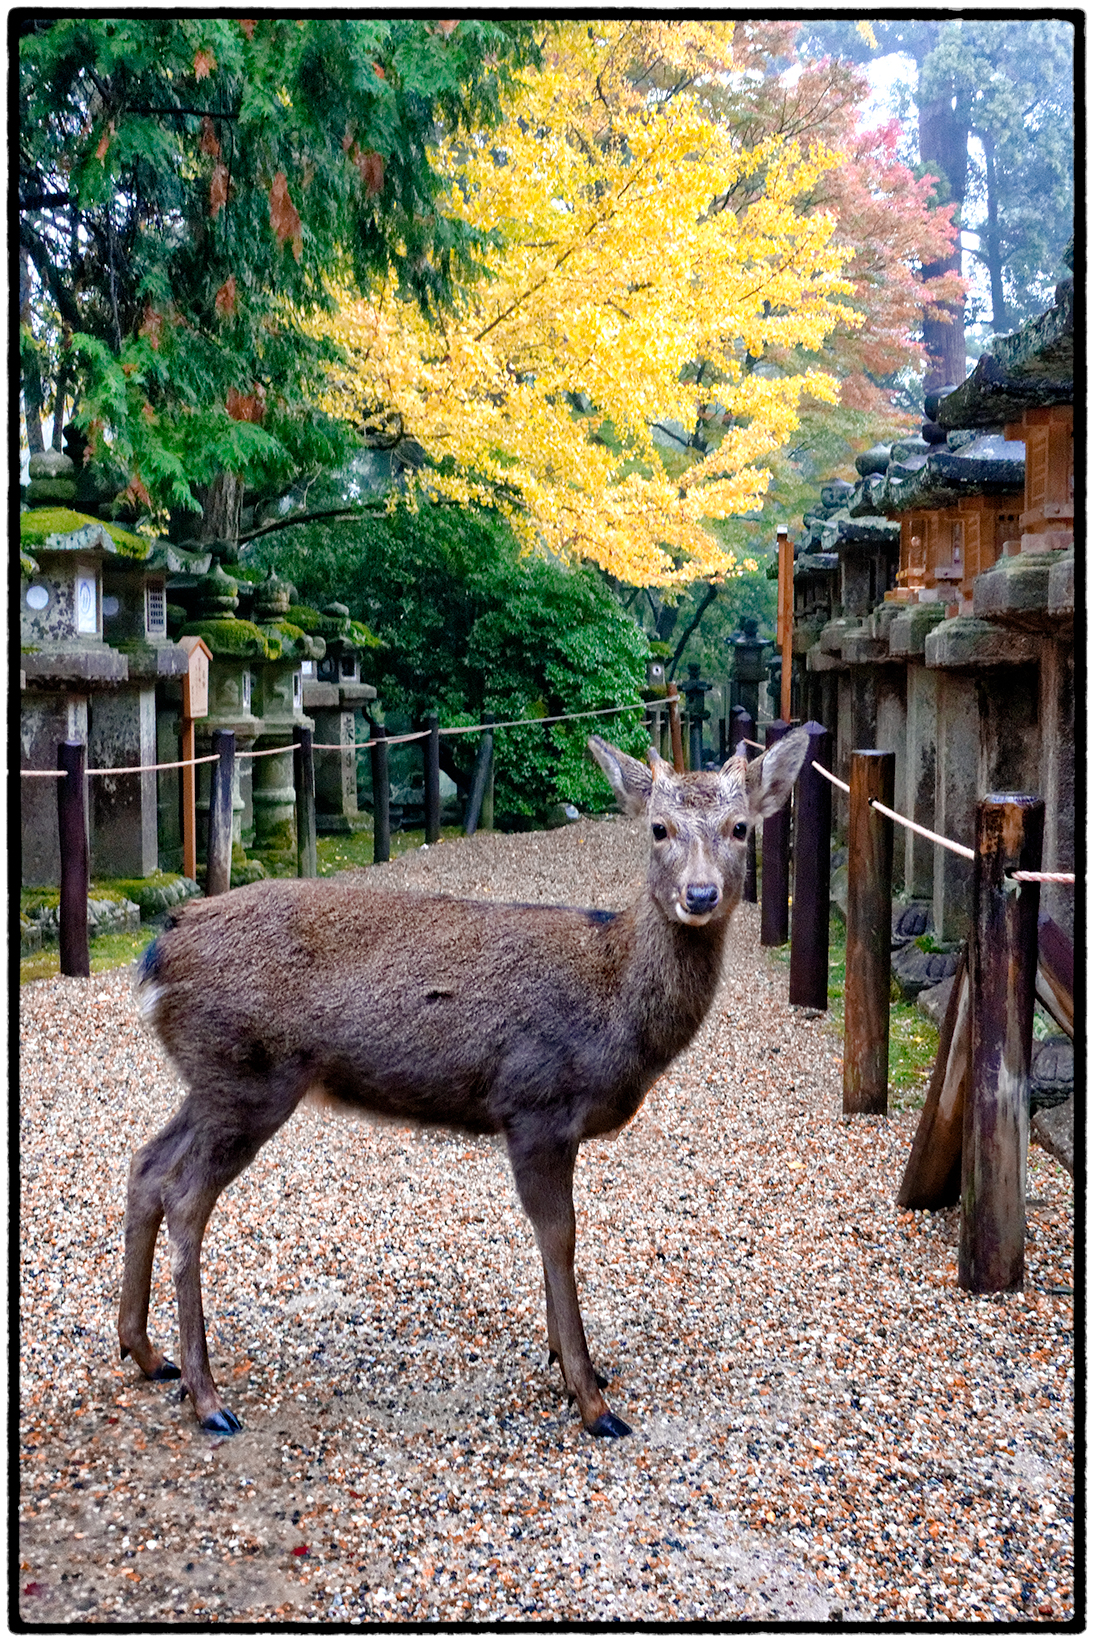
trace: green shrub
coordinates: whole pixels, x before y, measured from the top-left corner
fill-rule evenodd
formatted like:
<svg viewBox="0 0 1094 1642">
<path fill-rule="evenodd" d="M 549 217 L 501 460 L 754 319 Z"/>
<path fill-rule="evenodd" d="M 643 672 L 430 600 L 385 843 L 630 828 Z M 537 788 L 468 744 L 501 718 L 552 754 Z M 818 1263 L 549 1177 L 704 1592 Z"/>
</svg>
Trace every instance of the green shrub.
<svg viewBox="0 0 1094 1642">
<path fill-rule="evenodd" d="M 246 549 L 247 570 L 259 576 L 272 567 L 297 587 L 302 605 L 342 601 L 380 641 L 362 659 L 362 676 L 377 687 L 381 708 L 419 721 L 430 709 L 438 711 L 442 725 L 477 724 L 486 710 L 502 721 L 590 711 L 639 699 L 645 680 L 648 643 L 597 571 L 565 567 L 543 555 L 523 555 L 506 521 L 491 512 L 450 507 L 425 507 L 341 522 L 306 525 L 263 538 Z M 540 821 L 559 800 L 598 810 L 611 802 L 607 786 L 586 753 L 587 736 L 598 730 L 637 755 L 645 751 L 640 710 L 627 715 L 500 730 L 495 739 L 495 803 L 498 819 Z M 444 737 L 444 765 L 461 786 L 470 779 L 479 737 Z"/>
</svg>

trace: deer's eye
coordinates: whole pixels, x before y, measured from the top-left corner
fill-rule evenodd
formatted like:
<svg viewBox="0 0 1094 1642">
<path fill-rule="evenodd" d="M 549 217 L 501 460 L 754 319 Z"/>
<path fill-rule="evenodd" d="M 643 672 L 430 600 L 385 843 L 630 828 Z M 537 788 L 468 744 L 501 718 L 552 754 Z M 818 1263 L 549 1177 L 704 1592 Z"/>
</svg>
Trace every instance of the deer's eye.
<svg viewBox="0 0 1094 1642">
<path fill-rule="evenodd" d="M 658 841 L 662 841 L 666 839 L 668 835 L 668 831 L 666 826 L 658 821 L 651 824 L 651 830 L 654 840 Z"/>
<path fill-rule="evenodd" d="M 737 840 L 744 840 L 747 836 L 748 829 L 746 821 L 738 821 L 734 826 L 732 830 L 732 837 Z"/>
</svg>

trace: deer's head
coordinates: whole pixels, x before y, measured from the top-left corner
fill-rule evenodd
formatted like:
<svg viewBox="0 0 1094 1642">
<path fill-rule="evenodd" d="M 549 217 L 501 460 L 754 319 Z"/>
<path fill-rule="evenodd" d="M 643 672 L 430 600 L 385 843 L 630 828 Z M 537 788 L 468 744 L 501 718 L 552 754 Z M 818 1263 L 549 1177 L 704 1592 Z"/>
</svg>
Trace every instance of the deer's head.
<svg viewBox="0 0 1094 1642">
<path fill-rule="evenodd" d="M 749 833 L 758 821 L 777 812 L 787 800 L 808 748 L 808 734 L 799 728 L 784 737 L 752 764 L 735 755 L 717 771 L 678 774 L 651 747 L 648 766 L 594 735 L 588 747 L 607 777 L 624 812 L 647 820 L 651 841 L 649 890 L 666 918 L 697 927 L 730 914 L 739 901 L 744 885 Z"/>
</svg>

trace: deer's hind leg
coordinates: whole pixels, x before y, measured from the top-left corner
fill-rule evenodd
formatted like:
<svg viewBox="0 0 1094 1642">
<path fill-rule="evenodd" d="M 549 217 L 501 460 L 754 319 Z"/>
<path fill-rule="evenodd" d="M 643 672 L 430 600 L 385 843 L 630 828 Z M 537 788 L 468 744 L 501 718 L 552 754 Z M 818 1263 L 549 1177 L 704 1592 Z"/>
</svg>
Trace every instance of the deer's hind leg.
<svg viewBox="0 0 1094 1642">
<path fill-rule="evenodd" d="M 234 1074 L 224 1067 L 210 1071 L 200 1087 L 197 1083 L 170 1124 L 135 1156 L 130 1175 L 126 1223 L 125 1260 L 119 1320 L 121 1356 L 131 1354 L 146 1377 L 163 1380 L 181 1376 L 203 1429 L 227 1433 L 241 1429 L 239 1421 L 220 1399 L 209 1364 L 200 1279 L 201 1244 L 211 1212 L 222 1190 L 251 1162 L 262 1145 L 290 1116 L 312 1080 L 309 1067 L 292 1061 L 263 1078 Z M 178 1313 L 181 1367 L 177 1367 L 152 1346 L 147 1332 L 151 1272 L 156 1237 L 162 1219 L 167 1221 Z"/>
</svg>

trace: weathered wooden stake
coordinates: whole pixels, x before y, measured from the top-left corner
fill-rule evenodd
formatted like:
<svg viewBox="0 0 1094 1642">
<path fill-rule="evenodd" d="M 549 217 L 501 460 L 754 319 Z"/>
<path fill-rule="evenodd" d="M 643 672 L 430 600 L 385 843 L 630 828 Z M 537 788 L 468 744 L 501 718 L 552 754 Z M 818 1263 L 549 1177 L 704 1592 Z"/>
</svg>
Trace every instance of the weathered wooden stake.
<svg viewBox="0 0 1094 1642">
<path fill-rule="evenodd" d="M 317 876 L 317 858 L 313 730 L 297 725 L 294 729 L 294 783 L 296 795 L 297 875 L 302 878 L 313 878 Z"/>
<path fill-rule="evenodd" d="M 225 893 L 230 888 L 232 839 L 232 802 L 235 750 L 235 735 L 233 731 L 214 730 L 211 737 L 213 753 L 218 754 L 218 761 L 212 766 L 208 823 L 208 838 L 205 891 L 207 896 Z"/>
<path fill-rule="evenodd" d="M 828 1008 L 828 960 L 830 903 L 831 821 L 831 784 L 812 767 L 814 761 L 830 769 L 830 734 L 818 721 L 808 721 L 804 726 L 809 736 L 809 746 L 794 794 L 793 914 L 791 924 L 790 1004 L 822 1011 Z"/>
<path fill-rule="evenodd" d="M 440 838 L 441 826 L 439 739 L 439 716 L 435 711 L 426 716 L 426 724 L 429 734 L 423 744 L 424 754 L 424 772 L 425 842 L 429 845 L 436 843 Z"/>
<path fill-rule="evenodd" d="M 788 804 L 775 815 L 764 819 L 762 830 L 761 946 L 779 946 L 785 944 L 789 938 L 790 808 Z M 787 733 L 790 727 L 784 719 L 777 719 L 766 726 L 765 747 L 770 748 Z"/>
<path fill-rule="evenodd" d="M 390 803 L 389 750 L 387 744 L 387 732 L 385 726 L 377 726 L 372 730 L 371 767 L 373 802 L 374 840 L 373 861 L 375 865 L 390 860 Z"/>
<path fill-rule="evenodd" d="M 871 798 L 893 807 L 895 772 L 895 753 L 875 750 L 856 750 L 851 753 L 850 816 L 848 859 L 848 910 L 846 955 L 843 1113 L 886 1115 L 891 967 L 893 823 L 870 806 Z"/>
<path fill-rule="evenodd" d="M 57 783 L 60 862 L 59 944 L 60 972 L 64 976 L 87 977 L 90 973 L 88 923 L 89 862 L 87 828 L 86 781 L 86 748 L 83 742 L 67 740 L 58 745 L 58 768 L 66 773 Z"/>
<path fill-rule="evenodd" d="M 667 686 L 667 703 L 672 754 L 672 764 L 676 773 L 684 773 L 686 768 L 684 754 L 681 726 L 678 688 L 675 682 L 670 682 Z"/>
<path fill-rule="evenodd" d="M 473 772 L 465 822 L 465 836 L 472 837 L 478 827 L 489 780 L 492 772 L 493 752 L 493 732 L 494 714 L 483 712 L 482 720 L 484 727 L 478 748 Z"/>
<path fill-rule="evenodd" d="M 1035 797 L 1018 794 L 990 794 L 978 805 L 969 960 L 971 991 L 971 1064 L 963 1134 L 958 1286 L 978 1294 L 1020 1290 L 1024 1283 L 1025 1190 L 1029 1116 L 1029 1080 L 1038 942 L 1039 885 L 1007 883 L 1013 870 L 1040 870 L 1045 804 Z"/>
<path fill-rule="evenodd" d="M 962 1141 L 970 1055 L 970 993 L 966 951 L 962 950 L 940 1032 L 939 1048 L 917 1130 L 896 1201 L 902 1208 L 935 1210 L 956 1205 L 960 1199 Z"/>
</svg>

